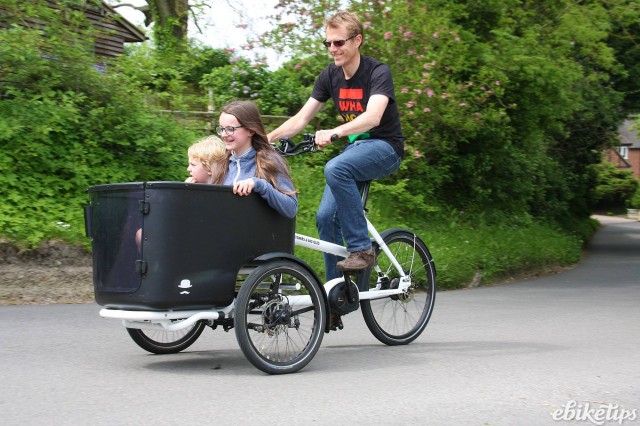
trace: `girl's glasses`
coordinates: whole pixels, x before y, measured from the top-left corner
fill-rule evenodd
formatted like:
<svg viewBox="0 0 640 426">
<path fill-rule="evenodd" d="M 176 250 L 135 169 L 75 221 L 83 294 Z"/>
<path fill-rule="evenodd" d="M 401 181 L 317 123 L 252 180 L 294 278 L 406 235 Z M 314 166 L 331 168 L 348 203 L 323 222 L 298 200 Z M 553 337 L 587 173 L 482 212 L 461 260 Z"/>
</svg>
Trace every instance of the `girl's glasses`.
<svg viewBox="0 0 640 426">
<path fill-rule="evenodd" d="M 228 136 L 233 135 L 236 129 L 239 128 L 246 127 L 242 125 L 238 125 L 240 126 L 228 126 L 224 127 L 220 126 L 216 126 L 215 130 L 216 130 L 217 135 L 222 136 L 224 131 Z"/>
</svg>

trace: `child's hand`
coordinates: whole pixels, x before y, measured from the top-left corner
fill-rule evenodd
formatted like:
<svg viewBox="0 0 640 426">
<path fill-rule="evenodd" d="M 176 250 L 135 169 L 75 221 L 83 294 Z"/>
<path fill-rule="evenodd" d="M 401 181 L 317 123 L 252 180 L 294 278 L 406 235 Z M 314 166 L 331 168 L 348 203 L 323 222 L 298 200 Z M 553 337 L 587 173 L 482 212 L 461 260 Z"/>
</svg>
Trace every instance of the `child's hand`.
<svg viewBox="0 0 640 426">
<path fill-rule="evenodd" d="M 233 189 L 234 194 L 242 196 L 249 195 L 252 191 L 255 186 L 255 183 L 252 178 L 249 178 L 244 180 L 238 181 L 234 184 Z"/>
<path fill-rule="evenodd" d="M 185 181 L 187 183 L 197 183 L 196 179 L 192 176 L 188 177 Z"/>
</svg>

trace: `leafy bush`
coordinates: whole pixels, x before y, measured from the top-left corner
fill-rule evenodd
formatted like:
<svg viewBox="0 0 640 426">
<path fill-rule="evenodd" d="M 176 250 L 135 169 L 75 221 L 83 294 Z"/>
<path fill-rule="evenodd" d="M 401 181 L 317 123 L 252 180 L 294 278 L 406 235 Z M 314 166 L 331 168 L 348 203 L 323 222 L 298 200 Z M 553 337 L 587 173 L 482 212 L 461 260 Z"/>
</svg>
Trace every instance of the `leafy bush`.
<svg viewBox="0 0 640 426">
<path fill-rule="evenodd" d="M 597 228 L 597 222 L 589 219 L 575 219 L 571 225 L 571 231 L 561 229 L 556 225 L 548 223 L 537 223 L 521 218 L 510 218 L 502 224 L 488 223 L 480 216 L 471 221 L 459 212 L 425 211 L 418 201 L 401 196 L 400 184 L 386 185 L 381 181 L 377 181 L 372 185 L 368 205 L 368 216 L 379 231 L 390 228 L 403 227 L 414 231 L 424 240 L 432 254 L 436 265 L 438 289 L 443 290 L 461 288 L 470 284 L 480 274 L 483 284 L 489 284 L 522 273 L 534 274 L 574 264 L 580 259 L 583 244 L 590 239 Z M 323 180 L 322 167 L 327 158 L 317 155 L 289 158 L 299 194 L 299 211 L 296 224 L 296 232 L 317 237 L 315 214 L 324 186 L 316 184 Z M 304 259 L 322 278 L 324 271 L 324 265 L 321 253 L 302 247 L 296 247 L 296 255 Z"/>
<path fill-rule="evenodd" d="M 229 51 L 203 46 L 196 42 L 190 42 L 185 51 L 169 60 L 148 44 L 135 45 L 126 47 L 126 55 L 117 59 L 118 71 L 125 75 L 138 88 L 145 91 L 149 100 L 153 100 L 156 108 L 178 111 L 185 111 L 189 110 L 206 111 L 210 101 L 207 88 L 200 85 L 202 76 L 215 69 L 229 65 L 231 56 Z"/>
<path fill-rule="evenodd" d="M 53 16 L 47 16 L 49 24 L 43 29 L 14 26 L 0 32 L 0 79 L 3 83 L 0 90 L 0 165 L 0 235 L 25 247 L 32 247 L 46 239 L 58 237 L 71 241 L 83 241 L 84 227 L 82 209 L 87 200 L 85 191 L 88 186 L 113 182 L 151 180 L 183 180 L 185 149 L 195 136 L 170 119 L 159 117 L 148 109 L 144 95 L 120 74 L 112 73 L 113 65 L 107 64 L 103 74 L 95 66 L 97 61 L 92 52 L 92 43 L 82 41 L 93 39 L 89 27 L 63 25 Z M 81 22 L 84 15 L 80 14 L 75 17 Z M 77 44 L 67 42 L 77 38 Z M 86 37 L 78 37 L 78 31 Z"/>
<path fill-rule="evenodd" d="M 629 205 L 634 195 L 638 190 L 638 181 L 634 179 L 632 172 L 625 170 L 619 170 L 614 166 L 607 162 L 603 162 L 594 167 L 597 171 L 597 184 L 594 194 L 594 203 L 596 208 L 602 210 L 619 209 Z"/>
<path fill-rule="evenodd" d="M 395 174 L 393 185 L 422 200 L 425 210 L 452 209 L 499 223 L 505 215 L 520 217 L 532 216 L 568 225 L 568 217 L 588 218 L 595 178 L 590 166 L 599 161 L 598 152 L 614 141 L 617 127 L 625 113 L 620 107 L 624 97 L 610 81 L 619 79 L 638 87 L 615 59 L 623 57 L 636 39 L 640 11 L 627 0 L 608 2 L 547 2 L 432 0 L 413 2 L 387 0 L 372 2 L 348 2 L 347 8 L 358 13 L 365 27 L 362 52 L 389 64 L 393 72 L 406 140 L 406 156 L 402 170 Z M 339 1 L 286 2 L 276 17 L 279 27 L 264 38 L 271 46 L 282 46 L 301 55 L 316 58 L 317 74 L 326 55 L 317 42 L 324 36 L 322 20 L 328 11 L 337 10 Z M 623 38 L 630 40 L 621 44 L 614 42 Z"/>
<path fill-rule="evenodd" d="M 629 201 L 627 207 L 631 208 L 640 209 L 640 182 L 637 181 L 638 185 L 636 190 L 634 194 Z"/>
</svg>

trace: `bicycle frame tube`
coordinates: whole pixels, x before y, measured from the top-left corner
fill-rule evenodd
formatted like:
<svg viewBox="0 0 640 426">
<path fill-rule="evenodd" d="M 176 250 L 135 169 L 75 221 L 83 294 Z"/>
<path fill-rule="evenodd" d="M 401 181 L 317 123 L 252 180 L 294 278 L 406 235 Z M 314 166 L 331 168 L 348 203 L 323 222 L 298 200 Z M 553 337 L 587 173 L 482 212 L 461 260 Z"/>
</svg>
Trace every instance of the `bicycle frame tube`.
<svg viewBox="0 0 640 426">
<path fill-rule="evenodd" d="M 331 254 L 345 258 L 349 256 L 349 252 L 342 246 L 315 238 L 295 233 L 295 245 L 297 245 L 308 248 L 313 250 Z"/>
<path fill-rule="evenodd" d="M 386 244 L 385 244 L 383 239 L 368 219 L 366 218 L 368 230 L 374 239 L 378 244 L 380 248 L 389 258 L 401 277 L 405 279 L 406 275 L 403 269 L 399 263 Z"/>
<path fill-rule="evenodd" d="M 315 238 L 296 233 L 295 236 L 295 245 L 297 245 L 321 252 L 331 254 L 345 258 L 349 256 L 349 252 L 342 246 Z M 368 218 L 366 218 L 367 226 L 369 232 L 380 248 L 388 257 L 391 261 L 401 277 L 405 277 L 406 275 L 401 266 L 397 261 L 395 257 L 384 242 L 382 238 Z"/>
</svg>

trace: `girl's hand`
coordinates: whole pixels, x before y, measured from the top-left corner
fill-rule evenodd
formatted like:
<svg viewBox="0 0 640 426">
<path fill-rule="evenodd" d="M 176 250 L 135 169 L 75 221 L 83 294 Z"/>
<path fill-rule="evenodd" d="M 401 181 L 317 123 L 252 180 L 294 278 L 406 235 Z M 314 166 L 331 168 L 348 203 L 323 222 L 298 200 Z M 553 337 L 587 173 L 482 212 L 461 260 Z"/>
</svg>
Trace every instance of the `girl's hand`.
<svg viewBox="0 0 640 426">
<path fill-rule="evenodd" d="M 188 177 L 185 181 L 187 183 L 197 183 L 196 179 L 192 176 Z"/>
<path fill-rule="evenodd" d="M 241 196 L 245 196 L 250 194 L 255 186 L 255 181 L 251 178 L 249 178 L 244 180 L 238 181 L 234 184 L 233 189 L 233 193 Z"/>
</svg>

